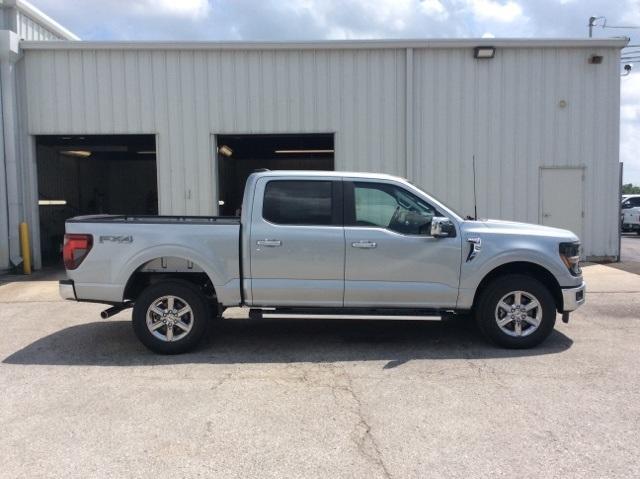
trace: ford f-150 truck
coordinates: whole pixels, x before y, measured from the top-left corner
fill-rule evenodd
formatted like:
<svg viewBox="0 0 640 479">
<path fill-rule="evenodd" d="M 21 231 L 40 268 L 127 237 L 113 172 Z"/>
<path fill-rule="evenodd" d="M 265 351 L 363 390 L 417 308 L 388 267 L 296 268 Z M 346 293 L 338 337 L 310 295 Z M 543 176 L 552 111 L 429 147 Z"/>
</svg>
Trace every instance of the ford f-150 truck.
<svg viewBox="0 0 640 479">
<path fill-rule="evenodd" d="M 407 181 L 389 175 L 337 172 L 265 171 L 250 174 L 246 184 L 240 217 L 88 216 L 67 219 L 63 256 L 68 278 L 59 283 L 62 298 L 111 304 L 101 315 L 105 318 L 132 306 L 133 330 L 142 343 L 155 352 L 169 354 L 189 351 L 201 340 L 211 319 L 220 317 L 226 307 L 248 306 L 252 318 L 293 316 L 303 318 L 430 318 L 473 312 L 482 332 L 495 344 L 511 348 L 526 348 L 539 344 L 552 332 L 558 312 L 564 320 L 585 301 L 585 288 L 579 263 L 579 238 L 569 231 L 529 224 L 502 221 L 466 219 Z"/>
</svg>

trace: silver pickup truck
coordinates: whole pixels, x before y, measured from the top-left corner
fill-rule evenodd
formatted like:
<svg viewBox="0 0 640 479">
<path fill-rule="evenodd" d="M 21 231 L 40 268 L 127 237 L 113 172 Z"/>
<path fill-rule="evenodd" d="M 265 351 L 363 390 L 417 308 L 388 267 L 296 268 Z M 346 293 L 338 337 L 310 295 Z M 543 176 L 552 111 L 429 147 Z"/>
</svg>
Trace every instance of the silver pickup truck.
<svg viewBox="0 0 640 479">
<path fill-rule="evenodd" d="M 585 301 L 585 288 L 579 263 L 579 239 L 569 231 L 529 224 L 502 221 L 466 219 L 407 181 L 387 175 L 338 172 L 268 171 L 253 173 L 246 183 L 241 217 L 89 216 L 67 219 L 63 254 L 68 279 L 60 281 L 60 294 L 66 299 L 104 303 L 112 306 L 101 314 L 105 318 L 133 306 L 133 330 L 143 344 L 155 352 L 168 354 L 189 351 L 201 340 L 212 318 L 219 318 L 227 307 L 248 306 L 252 318 L 295 316 L 299 318 L 430 318 L 473 313 L 482 332 L 494 343 L 511 349 L 536 346 L 552 332 L 558 312 L 564 320 Z"/>
</svg>

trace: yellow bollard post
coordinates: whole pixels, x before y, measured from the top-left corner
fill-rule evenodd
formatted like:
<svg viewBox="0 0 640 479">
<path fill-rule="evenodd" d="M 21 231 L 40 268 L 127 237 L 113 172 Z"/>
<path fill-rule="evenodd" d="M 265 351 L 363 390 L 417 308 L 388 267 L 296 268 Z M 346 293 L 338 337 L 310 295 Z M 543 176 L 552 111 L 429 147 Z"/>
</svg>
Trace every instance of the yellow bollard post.
<svg viewBox="0 0 640 479">
<path fill-rule="evenodd" d="M 23 274 L 31 274 L 31 259 L 29 239 L 29 233 L 28 226 L 26 222 L 22 222 L 19 227 L 19 235 L 20 239 L 21 253 L 23 261 Z"/>
</svg>

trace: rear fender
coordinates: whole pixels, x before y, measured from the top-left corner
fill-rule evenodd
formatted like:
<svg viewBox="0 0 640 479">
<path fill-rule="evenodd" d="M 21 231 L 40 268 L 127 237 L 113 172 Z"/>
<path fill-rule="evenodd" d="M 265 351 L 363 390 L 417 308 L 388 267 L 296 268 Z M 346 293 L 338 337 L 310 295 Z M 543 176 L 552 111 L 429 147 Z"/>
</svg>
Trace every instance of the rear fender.
<svg viewBox="0 0 640 479">
<path fill-rule="evenodd" d="M 215 288 L 219 302 L 226 304 L 238 302 L 239 294 L 239 280 L 226 278 L 222 276 L 222 272 L 217 270 L 217 268 L 202 255 L 193 250 L 175 245 L 162 245 L 150 248 L 138 254 L 126 262 L 126 267 L 117 273 L 115 283 L 121 286 L 120 297 L 123 298 L 125 288 L 132 275 L 147 263 L 153 260 L 164 257 L 173 257 L 194 263 L 205 273 Z M 233 294 L 234 287 L 228 283 L 238 283 Z"/>
</svg>

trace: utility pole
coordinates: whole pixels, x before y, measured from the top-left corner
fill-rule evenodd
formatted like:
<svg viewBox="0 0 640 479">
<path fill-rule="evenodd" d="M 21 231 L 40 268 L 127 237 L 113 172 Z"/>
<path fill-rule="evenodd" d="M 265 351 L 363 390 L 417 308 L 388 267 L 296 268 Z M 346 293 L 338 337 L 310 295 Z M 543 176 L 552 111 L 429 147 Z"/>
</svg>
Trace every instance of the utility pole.
<svg viewBox="0 0 640 479">
<path fill-rule="evenodd" d="M 606 25 L 606 18 L 603 16 L 591 16 L 590 18 L 589 16 L 588 28 L 589 34 L 589 38 L 592 38 L 593 31 L 593 27 L 596 26 L 595 24 L 598 20 L 603 19 L 605 20 L 603 27 Z"/>
</svg>

